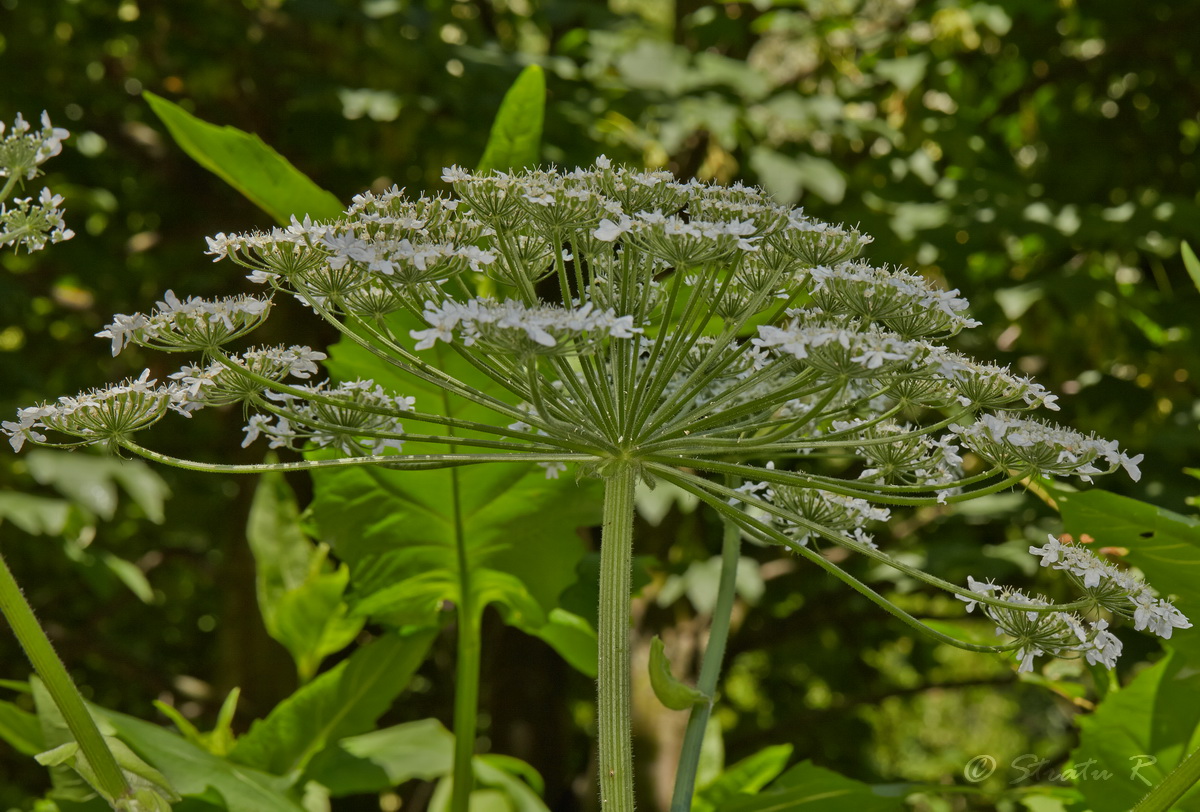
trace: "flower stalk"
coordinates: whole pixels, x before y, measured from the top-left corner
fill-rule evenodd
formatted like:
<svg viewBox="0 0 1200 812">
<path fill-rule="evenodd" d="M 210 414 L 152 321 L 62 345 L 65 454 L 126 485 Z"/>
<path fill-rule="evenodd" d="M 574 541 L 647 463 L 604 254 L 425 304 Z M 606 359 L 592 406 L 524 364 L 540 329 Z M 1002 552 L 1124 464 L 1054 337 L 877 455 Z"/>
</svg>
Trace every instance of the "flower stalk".
<svg viewBox="0 0 1200 812">
<path fill-rule="evenodd" d="M 634 812 L 631 719 L 630 660 L 629 640 L 631 615 L 633 519 L 635 490 L 639 474 L 636 466 L 625 461 L 611 464 L 612 470 L 605 479 L 601 553 L 598 643 L 598 700 L 597 705 L 601 808 L 606 812 Z"/>
<path fill-rule="evenodd" d="M 736 581 L 741 549 L 741 529 L 733 521 L 723 518 L 722 558 L 717 598 L 713 612 L 707 641 L 695 689 L 710 698 L 707 702 L 693 706 L 686 729 L 676 774 L 670 812 L 687 812 L 691 809 L 704 734 L 710 719 L 730 628 L 730 624 L 736 593 Z"/>
</svg>

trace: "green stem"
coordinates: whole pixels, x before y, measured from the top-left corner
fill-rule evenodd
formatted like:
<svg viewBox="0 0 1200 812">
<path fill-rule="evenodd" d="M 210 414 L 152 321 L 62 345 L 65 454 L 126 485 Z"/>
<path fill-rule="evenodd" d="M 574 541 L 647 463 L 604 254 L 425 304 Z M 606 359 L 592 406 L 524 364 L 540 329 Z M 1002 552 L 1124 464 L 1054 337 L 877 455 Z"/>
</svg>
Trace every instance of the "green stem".
<svg viewBox="0 0 1200 812">
<path fill-rule="evenodd" d="M 455 536 L 461 593 L 457 613 L 458 618 L 454 721 L 455 744 L 453 770 L 452 812 L 468 812 L 474 783 L 473 760 L 476 734 L 481 662 L 481 611 L 477 608 L 470 577 L 470 564 L 462 531 L 460 491 L 457 471 L 451 469 L 452 484 L 451 493 L 455 515 Z"/>
<path fill-rule="evenodd" d="M 606 479 L 601 545 L 600 591 L 598 634 L 598 723 L 601 812 L 634 812 L 631 739 L 631 705 L 629 639 L 634 497 L 638 473 L 637 467 L 626 462 L 618 462 L 616 472 Z"/>
<path fill-rule="evenodd" d="M 131 789 L 84 703 L 83 699 L 39 624 L 2 556 L 0 554 L 0 609 L 66 722 L 80 749 L 95 773 L 99 791 L 109 799 L 120 799 L 131 795 Z"/>
<path fill-rule="evenodd" d="M 722 548 L 722 564 L 717 599 L 696 688 L 709 697 L 709 702 L 692 707 L 677 770 L 670 812 L 687 812 L 691 809 L 696 777 L 704 735 L 715 699 L 717 684 L 725 651 L 736 590 L 737 569 L 740 556 L 741 530 L 731 521 L 723 518 L 724 530 Z"/>
<path fill-rule="evenodd" d="M 10 170 L 10 175 L 3 188 L 0 188 L 0 203 L 7 199 L 24 173 L 17 167 L 12 167 Z"/>
<path fill-rule="evenodd" d="M 1186 792 L 1200 781 L 1200 750 L 1192 752 L 1134 807 L 1133 812 L 1168 812 Z"/>
<path fill-rule="evenodd" d="M 451 506 L 454 520 L 453 525 L 459 588 L 457 615 L 458 625 L 453 728 L 455 737 L 451 812 L 469 812 L 471 795 L 474 788 L 473 761 L 477 724 L 481 661 L 481 633 L 482 607 L 478 606 L 471 578 L 472 571 L 463 526 L 462 486 L 457 470 L 449 470 Z M 444 389 L 441 393 L 442 407 L 447 417 L 455 413 L 450 392 Z M 453 428 L 447 428 L 447 436 L 454 437 Z M 456 451 L 456 445 L 450 445 L 450 452 Z"/>
</svg>

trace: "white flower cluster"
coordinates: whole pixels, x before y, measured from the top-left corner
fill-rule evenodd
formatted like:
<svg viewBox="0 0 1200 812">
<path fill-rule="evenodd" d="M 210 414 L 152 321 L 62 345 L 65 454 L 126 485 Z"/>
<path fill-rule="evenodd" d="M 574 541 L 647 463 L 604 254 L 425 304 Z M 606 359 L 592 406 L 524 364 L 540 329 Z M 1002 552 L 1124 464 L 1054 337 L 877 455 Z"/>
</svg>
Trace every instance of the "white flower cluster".
<svg viewBox="0 0 1200 812">
<path fill-rule="evenodd" d="M 9 134 L 5 137 L 6 125 L 0 120 L 0 177 L 31 180 L 38 176 L 38 167 L 47 160 L 61 153 L 62 143 L 70 134 L 66 129 L 52 127 L 47 111 L 43 111 L 41 118 L 42 129 L 37 130 L 18 112 Z"/>
<path fill-rule="evenodd" d="M 1123 649 L 1121 641 L 1108 630 L 1108 623 L 1104 619 L 1089 621 L 1074 613 L 1049 610 L 1051 603 L 1041 598 L 1029 596 L 1016 589 L 968 577 L 968 589 L 979 598 L 957 597 L 965 602 L 967 611 L 972 612 L 978 605 L 987 617 L 996 623 L 996 634 L 1012 637 L 1016 656 L 1019 661 L 1018 672 L 1031 672 L 1036 657 L 1046 655 L 1062 658 L 1084 656 L 1090 664 L 1101 664 L 1109 668 L 1114 666 Z M 986 601 L 990 599 L 1003 601 L 1018 607 L 999 606 Z"/>
<path fill-rule="evenodd" d="M 1144 455 L 1130 456 L 1119 449 L 1117 443 L 1081 433 L 1039 420 L 1002 414 L 982 414 L 977 422 L 965 427 L 953 423 L 950 428 L 966 446 L 990 462 L 1012 470 L 1049 473 L 1060 476 L 1075 475 L 1090 483 L 1092 475 L 1109 473 L 1120 467 L 1136 482 L 1141 478 L 1138 466 Z M 1092 464 L 1101 459 L 1109 465 L 1107 471 Z"/>
<path fill-rule="evenodd" d="M 208 301 L 194 296 L 181 300 L 169 289 L 151 314 L 116 315 L 113 322 L 95 336 L 111 339 L 114 357 L 129 343 L 170 351 L 202 351 L 211 350 L 247 334 L 265 321 L 271 306 L 271 299 L 243 295 Z"/>
<path fill-rule="evenodd" d="M 960 595 L 969 613 L 978 605 L 997 625 L 997 633 L 1013 638 L 1022 671 L 1031 671 L 1035 657 L 1045 655 L 1057 657 L 1084 656 L 1089 663 L 1113 667 L 1122 650 L 1122 642 L 1108 630 L 1108 622 L 1103 619 L 1089 621 L 1075 613 L 1047 610 L 1050 605 L 1044 598 L 1029 596 L 1013 588 L 981 581 L 968 577 L 968 590 L 985 601 Z M 1051 534 L 1043 547 L 1029 546 L 1030 553 L 1040 558 L 1042 565 L 1067 572 L 1082 590 L 1091 609 L 1102 609 L 1134 621 L 1135 630 L 1147 630 L 1165 639 L 1171 639 L 1173 630 L 1191 628 L 1191 622 L 1170 602 L 1156 597 L 1147 585 L 1132 574 L 1098 558 L 1082 547 L 1065 543 Z M 1012 604 L 1033 607 L 1038 611 L 996 605 L 987 601 L 992 598 Z"/>
<path fill-rule="evenodd" d="M 643 330 L 634 326 L 631 316 L 619 316 L 612 310 L 600 310 L 590 302 L 575 310 L 546 304 L 528 305 L 513 299 L 499 301 L 483 298 L 475 298 L 461 303 L 454 300 L 444 300 L 440 305 L 426 301 L 423 317 L 430 328 L 410 331 L 411 338 L 418 339 L 416 350 L 429 349 L 439 340 L 450 343 L 459 335 L 465 347 L 476 343 L 520 356 L 577 351 L 577 347 L 567 345 L 566 340 L 586 336 L 628 339 Z"/>
<path fill-rule="evenodd" d="M 398 285 L 408 287 L 444 281 L 466 271 L 481 271 L 495 262 L 496 254 L 475 245 L 489 229 L 469 216 L 455 214 L 459 202 L 438 197 L 407 201 L 396 187 L 377 196 L 369 193 L 357 196 L 344 219 L 328 224 L 293 218 L 289 227 L 234 235 L 219 234 L 208 239 L 208 253 L 218 261 L 227 257 L 251 270 L 251 281 L 289 287 L 303 301 L 311 300 L 321 306 L 347 307 L 346 299 L 371 287 Z"/>
<path fill-rule="evenodd" d="M 403 446 L 403 427 L 396 415 L 412 411 L 416 401 L 413 397 L 393 395 L 372 380 L 360 379 L 339 384 L 327 382 L 294 388 L 305 392 L 305 397 L 279 392 L 268 392 L 267 397 L 279 405 L 268 414 L 252 414 L 244 430 L 243 447 L 247 447 L 261 436 L 266 436 L 270 448 L 301 449 L 307 442 L 321 448 L 333 448 L 349 456 L 384 454 L 389 449 L 400 452 Z"/>
<path fill-rule="evenodd" d="M 809 319 L 803 311 L 789 308 L 790 322 L 782 328 L 764 324 L 758 328 L 759 335 L 751 341 L 757 347 L 788 355 L 834 375 L 878 377 L 882 370 L 906 368 L 922 350 L 922 346 L 872 324 L 865 327 L 861 325 L 846 326 L 835 322 Z"/>
<path fill-rule="evenodd" d="M 814 539 L 829 539 L 813 529 L 814 525 L 831 535 L 868 548 L 877 549 L 873 537 L 863 529 L 868 523 L 888 521 L 891 514 L 888 509 L 861 499 L 816 489 L 773 484 L 760 481 L 745 483 L 735 490 L 752 498 L 741 503 L 753 518 L 769 525 L 805 547 Z M 803 524 L 759 505 L 754 503 L 759 500 L 783 508 L 794 516 L 804 520 Z"/>
<path fill-rule="evenodd" d="M 1015 374 L 1010 368 L 982 363 L 941 346 L 929 344 L 923 362 L 925 366 L 936 371 L 956 393 L 956 398 L 961 405 L 974 408 L 997 409 L 1013 408 L 1018 401 L 1030 408 L 1043 407 L 1058 412 L 1057 396 L 1029 377 Z"/>
<path fill-rule="evenodd" d="M 1171 639 L 1173 629 L 1184 629 L 1192 627 L 1190 621 L 1170 602 L 1156 597 L 1148 586 L 1129 572 L 1100 559 L 1084 547 L 1064 542 L 1050 534 L 1046 544 L 1041 547 L 1029 546 L 1029 552 L 1040 559 L 1041 565 L 1069 573 L 1089 595 L 1093 596 L 1105 608 L 1133 619 L 1136 630 L 1148 630 L 1165 639 Z"/>
<path fill-rule="evenodd" d="M 842 262 L 834 267 L 816 266 L 806 272 L 811 284 L 811 295 L 815 306 L 831 315 L 849 315 L 878 322 L 906 338 L 955 335 L 963 329 L 979 326 L 980 322 L 966 316 L 967 301 L 959 297 L 957 289 L 948 291 L 933 287 L 924 278 L 898 268 L 878 268 L 861 261 Z"/>
<path fill-rule="evenodd" d="M 307 380 L 318 371 L 317 362 L 327 359 L 325 353 L 298 346 L 257 348 L 230 357 L 236 368 L 215 360 L 206 366 L 188 365 L 168 377 L 178 382 L 178 394 L 171 407 L 187 417 L 199 409 L 252 401 L 267 388 L 266 381 L 281 382 L 289 376 Z"/>
<path fill-rule="evenodd" d="M 40 174 L 38 166 L 61 152 L 62 142 L 69 134 L 66 129 L 52 127 L 47 112 L 42 112 L 41 130 L 36 130 L 18 113 L 10 132 L 5 137 L 6 125 L 0 121 L 0 178 L 8 178 L 0 192 L 0 247 L 26 248 L 28 252 L 40 251 L 48 245 L 71 239 L 75 233 L 67 227 L 60 208 L 63 198 L 44 187 L 36 198 L 31 196 L 6 200 L 18 183 L 33 179 Z"/>
<path fill-rule="evenodd" d="M 919 427 L 895 421 L 885 421 L 863 429 L 841 421 L 833 421 L 834 432 L 851 431 L 862 443 L 854 451 L 868 466 L 858 476 L 862 480 L 909 485 L 922 485 L 937 490 L 938 503 L 945 504 L 947 497 L 959 491 L 952 484 L 963 478 L 962 461 L 954 434 L 938 437 L 919 433 Z"/>
<path fill-rule="evenodd" d="M 157 381 L 149 377 L 149 370 L 144 370 L 140 376 L 106 388 L 92 390 L 73 397 L 60 397 L 56 403 L 18 409 L 17 421 L 6 421 L 0 424 L 15 451 L 20 451 L 27 440 L 45 444 L 48 440 L 41 430 L 53 430 L 78 439 L 83 444 L 113 441 L 148 427 L 160 419 L 177 396 L 175 388 L 156 386 Z"/>
<path fill-rule="evenodd" d="M 41 250 L 48 245 L 71 239 L 75 233 L 66 226 L 63 214 L 59 207 L 64 199 L 60 195 L 52 194 L 48 188 L 43 188 L 38 198 L 14 198 L 10 203 L 0 202 L 0 246 L 25 247 L 29 253 Z"/>
</svg>

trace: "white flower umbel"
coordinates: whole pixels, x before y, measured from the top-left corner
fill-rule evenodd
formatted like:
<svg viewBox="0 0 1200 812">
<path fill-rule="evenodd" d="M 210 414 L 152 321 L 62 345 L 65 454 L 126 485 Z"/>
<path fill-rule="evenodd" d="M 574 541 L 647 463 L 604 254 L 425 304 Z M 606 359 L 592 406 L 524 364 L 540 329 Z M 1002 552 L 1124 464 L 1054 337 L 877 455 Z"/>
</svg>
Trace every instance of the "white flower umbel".
<svg viewBox="0 0 1200 812">
<path fill-rule="evenodd" d="M 208 301 L 194 296 L 181 301 L 172 291 L 168 291 L 151 314 L 116 315 L 113 322 L 95 336 L 111 339 L 112 353 L 115 357 L 129 343 L 172 352 L 193 351 L 212 351 L 249 333 L 265 321 L 271 306 L 271 299 L 244 295 Z"/>
<path fill-rule="evenodd" d="M 1110 664 L 1121 649 L 1102 619 L 1085 620 L 1080 612 L 1103 611 L 1163 635 L 1188 624 L 1173 608 L 1105 566 L 1050 549 L 1043 556 L 1077 583 L 1085 597 L 1060 607 L 997 585 L 949 584 L 879 550 L 865 528 L 899 508 L 947 505 L 1002 491 L 1038 474 L 1092 477 L 1122 468 L 1136 480 L 1139 460 L 1111 443 L 1024 415 L 1040 407 L 1054 408 L 1054 396 L 1029 379 L 951 351 L 945 342 L 974 325 L 963 298 L 911 271 L 867 262 L 858 256 L 871 239 L 853 228 L 821 223 L 753 188 L 676 181 L 668 173 L 632 171 L 602 160 L 589 169 L 473 173 L 453 166 L 443 174 L 455 194 L 411 199 L 397 189 L 357 197 L 341 218 L 209 239 L 209 254 L 247 267 L 252 281 L 299 300 L 354 342 L 447 402 L 472 404 L 468 412 L 424 413 L 401 392 L 370 381 L 292 385 L 285 378 L 313 375 L 318 352 L 293 348 L 229 354 L 222 348 L 263 322 L 271 297 L 240 296 L 213 302 L 169 296 L 149 315 L 118 316 L 101 334 L 117 353 L 128 343 L 207 356 L 177 374 L 167 391 L 116 394 L 98 399 L 129 403 L 130 416 L 94 425 L 64 419 L 56 406 L 32 406 L 4 427 L 15 445 L 49 442 L 50 429 L 65 431 L 75 442 L 107 442 L 163 462 L 206 470 L 248 470 L 166 457 L 137 444 L 129 435 L 172 405 L 180 412 L 241 401 L 248 416 L 243 440 L 321 453 L 287 468 L 374 464 L 409 470 L 497 461 L 534 463 L 550 479 L 568 470 L 606 482 L 601 577 L 600 775 L 606 812 L 632 810 L 628 661 L 609 653 L 626 651 L 634 485 L 640 479 L 670 481 L 699 497 L 750 537 L 792 550 L 930 637 L 976 651 L 1015 651 L 1025 669 L 1041 654 L 1071 653 Z M 1008 639 L 989 646 L 964 643 L 923 625 L 825 557 L 827 545 L 839 546 L 981 606 Z M 413 454 L 408 439 L 446 453 Z M 471 750 L 464 744 L 461 770 L 469 776 Z M 451 369 L 471 369 L 466 381 Z"/>
<path fill-rule="evenodd" d="M 48 245 L 71 239 L 75 233 L 67 227 L 60 208 L 63 198 L 44 187 L 38 196 L 9 199 L 15 188 L 25 181 L 32 180 L 40 174 L 40 164 L 62 152 L 62 142 L 69 134 L 66 129 L 52 127 L 47 113 L 42 112 L 40 129 L 35 129 L 19 113 L 10 129 L 0 121 L 0 178 L 6 179 L 0 190 L 0 247 L 25 248 L 28 252 L 39 251 Z"/>
</svg>

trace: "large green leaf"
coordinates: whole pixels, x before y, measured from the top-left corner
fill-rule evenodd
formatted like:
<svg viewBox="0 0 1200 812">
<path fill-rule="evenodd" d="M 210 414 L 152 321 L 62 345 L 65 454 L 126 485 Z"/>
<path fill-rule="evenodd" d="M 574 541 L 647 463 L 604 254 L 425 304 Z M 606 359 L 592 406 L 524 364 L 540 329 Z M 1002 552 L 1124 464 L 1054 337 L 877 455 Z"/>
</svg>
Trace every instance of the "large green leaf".
<svg viewBox="0 0 1200 812">
<path fill-rule="evenodd" d="M 585 550 L 576 528 L 599 523 L 601 499 L 598 484 L 588 479 L 578 484 L 572 476 L 549 481 L 541 468 L 527 464 L 490 463 L 471 467 L 417 472 L 358 467 L 315 472 L 312 517 L 340 559 L 351 566 L 353 590 L 351 600 L 357 610 L 396 623 L 430 624 L 436 622 L 445 602 L 460 603 L 468 582 L 478 612 L 488 603 L 498 604 L 508 623 L 547 640 L 584 673 L 594 673 L 594 648 L 589 657 L 580 618 L 568 612 L 554 612 L 562 592 L 576 580 L 575 569 Z M 512 421 L 400 372 L 348 341 L 333 346 L 328 367 L 340 379 L 369 378 L 398 393 L 416 397 L 418 410 L 489 423 Z M 500 396 L 496 386 L 450 350 L 439 345 L 428 353 L 429 360 L 468 384 Z M 405 453 L 445 453 L 449 445 L 407 443 Z M 413 424 L 413 431 L 441 434 L 441 427 Z M 460 571 L 460 544 L 467 571 Z M 406 325 L 397 325 L 397 334 L 407 335 Z"/>
<path fill-rule="evenodd" d="M 144 98 L 183 150 L 199 164 L 215 174 L 280 223 L 287 224 L 293 216 L 302 219 L 307 215 L 316 220 L 339 217 L 344 208 L 337 198 L 321 188 L 255 135 L 227 126 L 218 126 L 199 119 L 175 104 L 150 92 L 144 92 Z"/>
<path fill-rule="evenodd" d="M 755 795 L 737 795 L 718 807 L 718 812 L 783 812 L 797 809 L 815 812 L 899 812 L 906 808 L 904 801 L 905 788 L 897 785 L 873 786 L 853 780 L 805 761 L 787 771 L 767 789 Z"/>
<path fill-rule="evenodd" d="M 230 753 L 230 760 L 295 780 L 311 759 L 324 748 L 346 737 L 369 731 L 405 687 L 424 658 L 435 634 L 434 630 L 421 630 L 404 635 L 388 634 L 357 651 L 351 657 L 316 678 L 278 705 L 265 719 L 254 723 L 248 733 L 239 739 Z"/>
<path fill-rule="evenodd" d="M 268 633 L 286 647 L 294 658 L 301 681 L 306 681 L 313 676 L 325 656 L 342 649 L 352 641 L 362 627 L 362 618 L 348 618 L 343 598 L 349 579 L 349 570 L 344 566 L 333 569 L 326 560 L 326 548 L 315 545 L 302 532 L 299 509 L 294 495 L 281 472 L 263 473 L 255 493 L 247 526 L 247 536 L 256 564 L 258 604 Z"/>
<path fill-rule="evenodd" d="M 1162 594 L 1174 596 L 1177 607 L 1196 624 L 1200 625 L 1200 521 L 1136 500 L 1099 490 L 1075 493 L 1055 492 L 1055 498 L 1063 517 L 1064 529 L 1078 539 L 1086 534 L 1094 538 L 1093 547 L 1120 547 L 1129 550 L 1123 559 L 1142 571 L 1148 583 Z M 1170 646 L 1200 663 L 1200 630 L 1193 628 L 1175 631 Z"/>
<path fill-rule="evenodd" d="M 485 150 L 478 166 L 478 171 L 511 169 L 536 166 L 539 158 L 544 115 L 546 88 L 544 72 L 539 65 L 529 65 L 521 73 L 505 95 L 492 126 Z"/>
<path fill-rule="evenodd" d="M 1080 745 L 1071 756 L 1077 775 L 1076 786 L 1086 798 L 1093 812 L 1126 812 L 1188 754 L 1200 746 L 1200 672 L 1182 656 L 1173 655 L 1140 673 L 1125 689 L 1109 694 L 1093 715 L 1080 718 Z M 1200 811 L 1200 791 L 1193 789 L 1171 808 L 1184 812 Z"/>
</svg>

